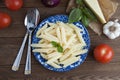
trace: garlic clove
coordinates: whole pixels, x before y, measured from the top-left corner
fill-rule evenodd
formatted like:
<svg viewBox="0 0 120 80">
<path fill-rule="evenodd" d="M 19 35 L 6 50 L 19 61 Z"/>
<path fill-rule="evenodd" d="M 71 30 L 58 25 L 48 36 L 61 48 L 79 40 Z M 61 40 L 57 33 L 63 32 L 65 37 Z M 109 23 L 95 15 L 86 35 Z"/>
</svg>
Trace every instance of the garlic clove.
<svg viewBox="0 0 120 80">
<path fill-rule="evenodd" d="M 103 33 L 107 35 L 108 33 L 108 36 L 110 32 L 109 29 L 105 29 L 104 28 Z"/>
<path fill-rule="evenodd" d="M 109 21 L 108 23 L 103 26 L 103 29 L 107 29 L 115 24 L 114 23 L 113 21 Z"/>
<path fill-rule="evenodd" d="M 119 28 L 120 28 L 120 24 L 118 23 L 114 23 L 114 27 Z"/>
<path fill-rule="evenodd" d="M 115 33 L 110 33 L 108 36 L 107 34 L 108 38 L 113 39 L 115 39 L 117 37 L 113 34 Z"/>
<path fill-rule="evenodd" d="M 116 31 L 120 33 L 120 28 L 117 28 Z"/>
<path fill-rule="evenodd" d="M 116 23 L 118 23 L 119 20 L 117 19 L 113 21 Z"/>
<path fill-rule="evenodd" d="M 116 31 L 113 32 L 116 37 L 116 38 L 120 36 L 120 32 Z"/>
</svg>

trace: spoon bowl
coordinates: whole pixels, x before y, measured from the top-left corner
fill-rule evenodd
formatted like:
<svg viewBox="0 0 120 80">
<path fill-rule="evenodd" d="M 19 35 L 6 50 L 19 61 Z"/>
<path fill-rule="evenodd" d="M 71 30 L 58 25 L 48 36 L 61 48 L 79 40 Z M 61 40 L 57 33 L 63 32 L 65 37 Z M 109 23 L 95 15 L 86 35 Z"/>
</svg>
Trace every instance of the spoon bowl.
<svg viewBox="0 0 120 80">
<path fill-rule="evenodd" d="M 25 20 L 25 24 L 26 26 L 28 31 L 30 32 L 34 30 L 36 28 L 40 18 L 40 14 L 38 10 L 34 8 L 30 9 L 32 10 L 29 10 Z"/>
<path fill-rule="evenodd" d="M 24 25 L 27 26 L 27 15 L 25 16 Z"/>
</svg>

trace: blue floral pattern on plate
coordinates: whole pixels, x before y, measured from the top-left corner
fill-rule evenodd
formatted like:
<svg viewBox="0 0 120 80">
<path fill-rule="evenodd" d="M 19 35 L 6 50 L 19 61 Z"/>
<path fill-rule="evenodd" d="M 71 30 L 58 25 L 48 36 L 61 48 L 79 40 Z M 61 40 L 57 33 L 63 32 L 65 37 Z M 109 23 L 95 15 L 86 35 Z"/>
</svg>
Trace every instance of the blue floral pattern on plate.
<svg viewBox="0 0 120 80">
<path fill-rule="evenodd" d="M 80 55 L 80 57 L 79 61 L 76 62 L 65 68 L 55 68 L 46 63 L 45 64 L 46 60 L 40 55 L 40 53 L 35 52 L 34 55 L 37 61 L 40 63 L 46 68 L 50 70 L 56 71 L 59 72 L 63 72 L 71 70 L 75 68 L 84 62 L 87 56 L 88 52 L 84 54 Z M 33 33 L 32 42 L 33 43 L 38 43 L 39 40 L 41 40 L 36 37 L 36 32 L 45 24 L 49 22 L 53 23 L 57 23 L 55 22 L 60 21 L 66 23 L 68 22 L 68 16 L 66 15 L 53 15 L 55 16 L 51 16 L 43 20 L 37 27 Z M 90 46 L 90 40 L 88 32 L 84 26 L 79 22 L 75 22 L 74 24 L 78 27 L 84 31 L 81 33 L 83 38 L 87 45 L 87 46 L 84 47 L 84 48 L 89 50 Z"/>
</svg>

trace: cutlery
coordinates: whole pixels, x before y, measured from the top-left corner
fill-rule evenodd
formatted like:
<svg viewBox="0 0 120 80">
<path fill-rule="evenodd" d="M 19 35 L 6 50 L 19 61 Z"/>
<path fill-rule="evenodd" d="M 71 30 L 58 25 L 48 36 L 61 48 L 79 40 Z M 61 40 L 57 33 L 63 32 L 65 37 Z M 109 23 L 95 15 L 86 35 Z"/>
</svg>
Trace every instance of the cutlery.
<svg viewBox="0 0 120 80">
<path fill-rule="evenodd" d="M 21 46 L 18 53 L 16 58 L 13 64 L 12 69 L 14 71 L 18 71 L 21 59 L 25 45 L 28 35 L 28 30 L 25 35 Z M 26 15 L 24 23 L 25 26 L 27 26 L 27 15 Z"/>
<path fill-rule="evenodd" d="M 27 57 L 26 61 L 25 70 L 24 74 L 26 75 L 31 74 L 31 39 L 32 33 L 37 26 L 38 23 L 40 18 L 40 14 L 38 10 L 39 9 L 33 8 L 32 9 L 28 11 L 26 21 L 25 19 L 25 23 L 27 23 L 27 25 L 26 25 L 29 36 L 28 47 L 27 53 Z"/>
</svg>

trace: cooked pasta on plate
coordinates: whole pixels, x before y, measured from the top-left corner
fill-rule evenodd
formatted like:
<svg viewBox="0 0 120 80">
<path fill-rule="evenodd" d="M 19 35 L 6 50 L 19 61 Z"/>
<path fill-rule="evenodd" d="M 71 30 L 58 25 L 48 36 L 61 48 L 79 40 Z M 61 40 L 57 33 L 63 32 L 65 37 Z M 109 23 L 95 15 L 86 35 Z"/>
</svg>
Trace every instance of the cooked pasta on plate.
<svg viewBox="0 0 120 80">
<path fill-rule="evenodd" d="M 57 15 L 55 16 L 49 17 L 49 18 L 44 20 L 38 27 L 33 34 L 33 40 L 31 45 L 32 47 L 32 51 L 34 54 L 37 60 L 45 67 L 51 70 L 57 71 L 61 72 L 70 70 L 76 67 L 82 63 L 85 59 L 87 55 L 89 49 L 90 43 L 89 36 L 87 31 L 82 24 L 78 22 L 74 23 L 67 23 L 68 17 L 65 15 Z"/>
</svg>

